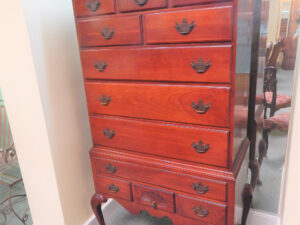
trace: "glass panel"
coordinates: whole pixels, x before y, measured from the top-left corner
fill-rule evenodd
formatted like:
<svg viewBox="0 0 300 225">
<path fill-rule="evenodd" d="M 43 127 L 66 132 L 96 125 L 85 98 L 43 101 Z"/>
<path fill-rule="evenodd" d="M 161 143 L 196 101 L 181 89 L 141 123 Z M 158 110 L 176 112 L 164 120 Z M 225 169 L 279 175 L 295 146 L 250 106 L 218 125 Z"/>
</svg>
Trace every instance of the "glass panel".
<svg viewBox="0 0 300 225">
<path fill-rule="evenodd" d="M 300 61 L 296 59 L 300 20 L 300 0 L 282 0 L 276 1 L 266 0 L 262 2 L 261 27 L 261 32 L 259 60 L 258 89 L 257 106 L 261 105 L 265 108 L 258 121 L 257 146 L 257 158 L 261 162 L 261 167 L 259 181 L 254 194 L 253 205 L 254 209 L 262 210 L 271 213 L 279 214 L 282 176 L 284 168 L 288 130 L 290 115 L 295 63 Z"/>
</svg>

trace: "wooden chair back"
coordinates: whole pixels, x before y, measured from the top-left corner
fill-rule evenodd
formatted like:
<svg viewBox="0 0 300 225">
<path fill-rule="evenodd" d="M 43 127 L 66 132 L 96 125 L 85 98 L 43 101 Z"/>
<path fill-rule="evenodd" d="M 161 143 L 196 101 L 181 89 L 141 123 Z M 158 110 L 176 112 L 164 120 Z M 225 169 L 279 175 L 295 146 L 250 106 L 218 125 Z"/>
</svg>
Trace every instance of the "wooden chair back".
<svg viewBox="0 0 300 225">
<path fill-rule="evenodd" d="M 265 65 L 264 77 L 263 96 L 263 103 L 265 108 L 264 113 L 264 119 L 274 116 L 275 112 L 276 112 L 277 84 L 277 68 L 276 64 L 277 64 L 278 57 L 283 48 L 283 40 L 279 40 L 274 44 L 272 43 L 267 47 Z M 272 98 L 271 102 L 267 100 L 267 94 L 271 94 Z"/>
</svg>

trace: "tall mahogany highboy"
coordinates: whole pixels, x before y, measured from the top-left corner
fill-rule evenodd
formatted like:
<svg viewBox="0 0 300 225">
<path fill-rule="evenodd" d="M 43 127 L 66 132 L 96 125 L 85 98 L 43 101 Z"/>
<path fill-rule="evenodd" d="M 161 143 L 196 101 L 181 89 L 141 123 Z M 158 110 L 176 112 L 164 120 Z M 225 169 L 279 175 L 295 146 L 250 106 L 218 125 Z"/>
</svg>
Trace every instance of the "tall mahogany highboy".
<svg viewBox="0 0 300 225">
<path fill-rule="evenodd" d="M 252 7 L 252 0 L 84 0 L 73 0 L 89 115 L 94 146 L 90 153 L 96 192 L 92 199 L 92 206 L 100 224 L 105 225 L 100 204 L 108 198 L 114 198 L 131 213 L 137 214 L 142 210 L 147 210 L 151 215 L 159 217 L 168 216 L 175 225 L 234 225 L 235 206 L 239 204 L 243 185 L 247 180 L 247 151 L 249 142 L 247 138 L 247 126 L 249 83 Z"/>
</svg>

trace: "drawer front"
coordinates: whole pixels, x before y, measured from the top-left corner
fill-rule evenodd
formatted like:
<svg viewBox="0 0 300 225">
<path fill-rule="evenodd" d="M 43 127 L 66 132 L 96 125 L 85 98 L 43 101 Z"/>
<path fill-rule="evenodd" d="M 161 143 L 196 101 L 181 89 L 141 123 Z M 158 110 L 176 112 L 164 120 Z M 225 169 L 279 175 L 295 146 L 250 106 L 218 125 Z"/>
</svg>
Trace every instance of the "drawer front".
<svg viewBox="0 0 300 225">
<path fill-rule="evenodd" d="M 174 202 L 175 194 L 172 192 L 155 188 L 137 184 L 134 184 L 133 187 L 134 197 L 134 201 L 138 203 L 139 204 L 144 205 L 150 207 L 154 209 L 161 210 L 173 213 L 174 211 Z"/>
<path fill-rule="evenodd" d="M 132 11 L 136 11 L 149 9 L 166 8 L 167 6 L 167 0 L 117 0 L 118 9 L 122 12 Z"/>
<path fill-rule="evenodd" d="M 222 2 L 227 2 L 231 0 L 172 0 L 173 4 L 173 6 L 180 6 L 191 5 L 202 4 L 207 3 Z"/>
<path fill-rule="evenodd" d="M 232 50 L 231 46 L 205 46 L 203 47 L 172 47 L 144 48 L 127 48 L 113 49 L 91 50 L 85 50 L 81 51 L 81 55 L 84 75 L 86 79 L 115 79 L 138 80 L 167 81 L 211 82 L 216 83 L 231 83 L 231 54 Z"/>
<path fill-rule="evenodd" d="M 176 197 L 176 210 L 178 214 L 194 219 L 196 219 L 205 222 L 217 225 L 225 225 L 226 223 L 226 212 L 227 206 L 223 204 L 208 201 L 199 199 L 197 199 L 194 197 L 186 196 L 181 194 L 177 194 Z"/>
<path fill-rule="evenodd" d="M 221 131 L 202 128 L 167 124 L 165 123 L 149 122 L 138 120 L 113 118 L 111 117 L 97 117 L 91 116 L 90 120 L 94 144 L 124 149 L 155 155 L 196 162 L 221 167 L 228 167 L 228 160 L 229 150 L 228 145 L 229 131 Z M 112 137 L 109 136 L 113 133 Z"/>
<path fill-rule="evenodd" d="M 159 13 L 149 14 L 145 16 L 145 33 L 147 43 L 177 43 L 196 42 L 219 41 L 231 41 L 233 33 L 233 11 L 231 6 L 227 7 L 221 7 L 200 9 Z"/>
<path fill-rule="evenodd" d="M 102 193 L 108 195 L 109 197 L 120 198 L 122 199 L 132 201 L 131 184 L 128 182 L 123 180 L 112 178 L 101 176 L 97 175 L 96 177 L 95 184 L 95 188 L 97 193 Z"/>
<path fill-rule="evenodd" d="M 212 87 L 192 85 L 178 85 L 156 84 L 123 83 L 107 82 L 86 82 L 86 88 L 87 100 L 90 113 L 125 116 L 139 118 L 144 118 L 180 122 L 209 125 L 225 127 L 229 126 L 229 98 L 230 88 L 222 87 Z"/>
<path fill-rule="evenodd" d="M 78 17 L 90 16 L 94 16 L 104 14 L 114 13 L 115 11 L 115 9 L 114 0 L 73 0 L 74 8 L 75 12 Z"/>
<path fill-rule="evenodd" d="M 196 196 L 209 198 L 222 201 L 226 201 L 227 189 L 227 184 L 221 181 L 217 181 L 210 179 L 178 173 L 164 169 L 152 167 L 144 166 L 137 164 L 130 163 L 116 160 L 100 158 L 96 157 L 92 157 L 93 168 L 95 169 L 95 174 L 106 175 L 111 175 L 120 177 L 145 183 L 151 183 L 159 185 L 162 187 L 184 192 L 192 194 Z"/>
<path fill-rule="evenodd" d="M 125 17 L 109 17 L 97 19 L 92 19 L 84 20 L 77 22 L 78 36 L 80 45 L 84 47 L 93 46 L 99 46 L 122 45 L 126 45 L 141 44 L 141 31 L 140 16 L 127 16 Z"/>
</svg>

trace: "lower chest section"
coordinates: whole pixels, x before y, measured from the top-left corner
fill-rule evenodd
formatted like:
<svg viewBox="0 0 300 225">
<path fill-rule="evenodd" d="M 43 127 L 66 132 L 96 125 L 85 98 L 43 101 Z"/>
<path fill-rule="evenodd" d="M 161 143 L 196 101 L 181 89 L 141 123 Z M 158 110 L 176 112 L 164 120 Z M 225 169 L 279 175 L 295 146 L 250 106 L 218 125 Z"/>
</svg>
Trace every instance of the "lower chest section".
<svg viewBox="0 0 300 225">
<path fill-rule="evenodd" d="M 96 192 L 108 198 L 114 198 L 124 207 L 130 211 L 137 214 L 141 211 L 145 210 L 154 216 L 162 217 L 166 216 L 173 221 L 175 225 L 197 225 L 211 224 L 220 225 L 231 224 L 231 216 L 233 213 L 234 198 L 235 184 L 234 182 L 203 174 L 192 173 L 181 169 L 175 168 L 167 162 L 160 162 L 139 156 L 129 155 L 122 153 L 115 152 L 108 148 L 94 148 L 91 153 L 91 159 L 93 170 Z"/>
<path fill-rule="evenodd" d="M 228 189 L 228 183 L 199 176 L 192 175 L 178 171 L 177 172 L 163 168 L 147 166 L 132 162 L 128 162 L 121 160 L 100 158 L 93 155 L 91 159 L 94 171 L 95 187 L 97 193 L 102 193 L 106 198 L 111 197 L 117 200 L 126 208 L 135 207 L 141 210 L 146 210 L 151 213 L 153 211 L 154 216 L 158 212 L 163 213 L 171 219 L 178 217 L 182 217 L 192 221 L 196 224 L 196 221 L 208 224 L 225 225 L 228 211 L 228 201 L 227 197 Z"/>
</svg>

